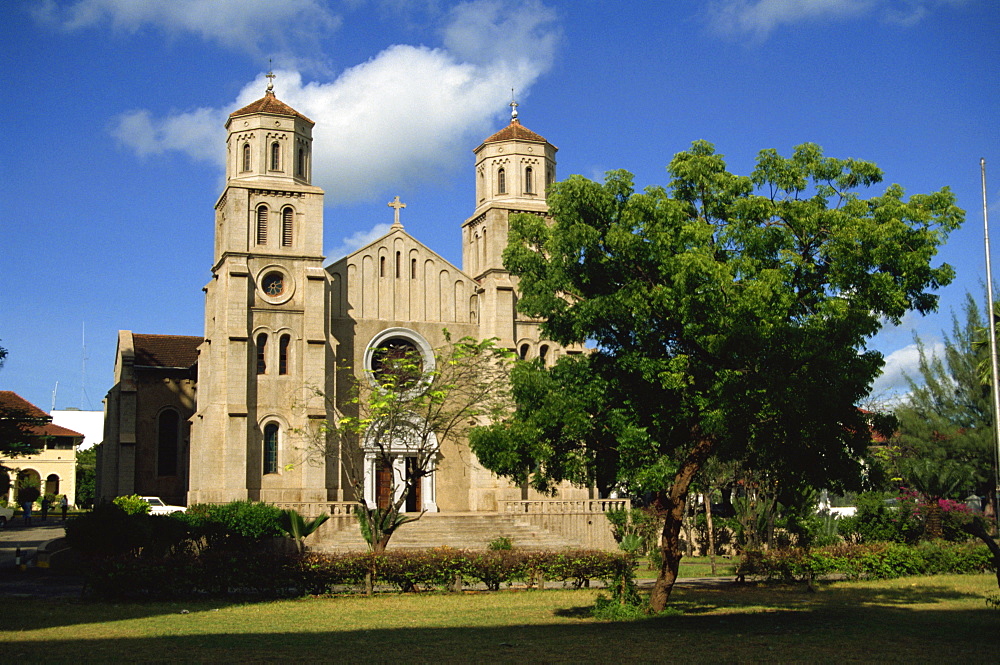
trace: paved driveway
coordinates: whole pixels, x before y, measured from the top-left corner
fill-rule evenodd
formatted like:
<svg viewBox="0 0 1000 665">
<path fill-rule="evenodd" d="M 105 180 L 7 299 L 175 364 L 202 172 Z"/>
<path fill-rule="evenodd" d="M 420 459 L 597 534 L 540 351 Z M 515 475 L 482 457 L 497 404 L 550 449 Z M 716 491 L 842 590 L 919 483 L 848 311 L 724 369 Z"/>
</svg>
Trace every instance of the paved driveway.
<svg viewBox="0 0 1000 665">
<path fill-rule="evenodd" d="M 65 533 L 64 524 L 59 518 L 52 519 L 51 515 L 45 523 L 34 517 L 32 526 L 26 528 L 18 517 L 6 525 L 0 532 L 0 570 L 14 567 L 16 549 L 20 547 L 22 551 L 22 562 L 34 556 L 35 550 L 39 545 L 47 541 L 63 537 Z"/>
</svg>

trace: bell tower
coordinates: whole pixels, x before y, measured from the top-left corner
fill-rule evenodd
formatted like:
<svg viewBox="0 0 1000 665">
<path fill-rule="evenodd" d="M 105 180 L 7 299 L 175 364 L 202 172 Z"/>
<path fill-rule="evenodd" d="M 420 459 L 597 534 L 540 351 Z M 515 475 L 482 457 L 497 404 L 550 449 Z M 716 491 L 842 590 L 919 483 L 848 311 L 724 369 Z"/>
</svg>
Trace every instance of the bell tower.
<svg viewBox="0 0 1000 665">
<path fill-rule="evenodd" d="M 549 212 L 546 198 L 547 188 L 556 178 L 556 147 L 541 136 L 523 126 L 518 119 L 517 102 L 512 100 L 510 124 L 486 139 L 475 150 L 476 206 L 474 214 L 463 223 L 463 271 L 475 278 L 480 284 L 481 337 L 497 337 L 502 345 L 513 349 L 520 338 L 527 336 L 537 338 L 537 325 L 524 321 L 519 324 L 516 306 L 515 284 L 503 265 L 502 254 L 507 244 L 510 214 L 526 213 L 544 216 Z"/>
<path fill-rule="evenodd" d="M 312 121 L 275 97 L 272 75 L 264 97 L 230 114 L 227 123 L 226 185 L 215 206 L 215 242 L 211 281 L 205 288 L 205 339 L 199 348 L 197 410 L 192 420 L 189 504 L 247 499 L 269 501 L 326 501 L 324 468 L 303 463 L 303 435 L 326 413 L 321 399 L 310 394 L 310 388 L 325 387 L 326 333 L 324 312 L 325 274 L 323 267 L 323 190 L 312 185 Z"/>
</svg>

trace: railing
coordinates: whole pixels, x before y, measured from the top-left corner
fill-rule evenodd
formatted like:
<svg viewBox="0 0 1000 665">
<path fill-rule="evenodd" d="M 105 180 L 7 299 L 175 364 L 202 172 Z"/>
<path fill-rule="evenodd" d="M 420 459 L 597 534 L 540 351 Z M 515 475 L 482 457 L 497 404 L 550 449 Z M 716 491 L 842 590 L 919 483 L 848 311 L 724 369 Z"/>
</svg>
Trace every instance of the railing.
<svg viewBox="0 0 1000 665">
<path fill-rule="evenodd" d="M 275 502 L 274 505 L 282 509 L 294 509 L 302 515 L 309 518 L 318 516 L 322 513 L 328 513 L 331 517 L 342 516 L 352 516 L 360 504 L 356 502 Z"/>
<path fill-rule="evenodd" d="M 630 499 L 559 500 L 553 499 L 551 500 L 498 500 L 499 512 L 517 514 L 603 514 L 610 510 L 630 509 Z"/>
</svg>

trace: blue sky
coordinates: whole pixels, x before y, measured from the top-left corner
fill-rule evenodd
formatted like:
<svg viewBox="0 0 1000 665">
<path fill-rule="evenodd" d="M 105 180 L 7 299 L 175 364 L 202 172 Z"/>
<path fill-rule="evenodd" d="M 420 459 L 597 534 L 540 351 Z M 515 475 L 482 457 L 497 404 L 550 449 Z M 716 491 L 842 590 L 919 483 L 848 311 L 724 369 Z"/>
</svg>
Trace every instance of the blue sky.
<svg viewBox="0 0 1000 665">
<path fill-rule="evenodd" d="M 0 291 L 0 344 L 10 351 L 0 383 L 48 411 L 57 382 L 56 407 L 98 408 L 111 383 L 118 330 L 199 336 L 203 330 L 202 288 L 211 276 L 213 206 L 222 186 L 225 116 L 263 94 L 269 58 L 273 60 L 277 96 L 317 122 L 314 179 L 326 191 L 325 246 L 331 259 L 386 231 L 393 215 L 385 203 L 398 194 L 407 205 L 401 219 L 409 232 L 460 265 L 460 224 L 474 209 L 472 148 L 507 122 L 511 89 L 515 89 L 522 123 L 558 145 L 558 178 L 575 173 L 599 179 L 607 169 L 628 168 L 640 186 L 666 183 L 665 164 L 697 138 L 712 141 L 736 173 L 749 174 L 758 150 L 771 147 L 786 155 L 799 143 L 816 142 L 831 156 L 872 160 L 911 194 L 951 187 L 968 214 L 965 227 L 953 235 L 938 257 L 956 266 L 959 276 L 941 295 L 940 314 L 909 317 L 871 342 L 889 361 L 875 394 L 899 391 L 902 372 L 914 366 L 913 331 L 933 345 L 968 291 L 979 294 L 985 276 L 979 158 L 988 160 L 988 199 L 1000 244 L 1000 45 L 1000 4 L 993 0 L 735 0 L 614 3 L 603 0 L 546 1 L 262 0 L 23 0 L 5 5 L 0 37 L 6 103 L 3 151 L 2 259 L 5 274 L 19 282 Z"/>
</svg>

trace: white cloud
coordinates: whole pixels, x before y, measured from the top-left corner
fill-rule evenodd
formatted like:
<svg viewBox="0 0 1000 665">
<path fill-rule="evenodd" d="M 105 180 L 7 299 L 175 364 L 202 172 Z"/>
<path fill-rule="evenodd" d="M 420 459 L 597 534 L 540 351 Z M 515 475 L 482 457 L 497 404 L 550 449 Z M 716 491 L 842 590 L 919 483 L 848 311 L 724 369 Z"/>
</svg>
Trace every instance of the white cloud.
<svg viewBox="0 0 1000 665">
<path fill-rule="evenodd" d="M 35 5 L 34 13 L 37 18 L 68 30 L 76 30 L 109 24 L 116 30 L 133 34 L 147 27 L 161 28 L 168 34 L 190 33 L 234 50 L 273 55 L 290 53 L 293 44 L 300 56 L 316 56 L 319 52 L 319 39 L 335 30 L 342 20 L 332 13 L 324 0 L 79 0 L 63 5 L 53 0 L 44 0 Z"/>
<path fill-rule="evenodd" d="M 872 394 L 877 396 L 884 395 L 889 397 L 907 392 L 909 387 L 906 377 L 911 377 L 919 382 L 920 378 L 918 370 L 920 355 L 919 346 L 914 342 L 891 353 L 885 359 L 885 365 L 882 373 L 875 381 L 873 385 Z M 945 347 L 941 341 L 930 343 L 924 341 L 925 352 L 928 358 L 942 355 Z"/>
<path fill-rule="evenodd" d="M 748 35 L 757 40 L 764 40 L 778 27 L 806 21 L 826 21 L 873 15 L 882 21 L 904 25 L 914 25 L 941 6 L 963 4 L 968 0 L 715 0 L 709 7 L 707 14 L 709 25 L 718 33 L 730 35 Z"/>
<path fill-rule="evenodd" d="M 110 133 L 122 144 L 132 149 L 142 157 L 161 154 L 169 150 L 185 152 L 195 158 L 224 164 L 224 152 L 220 147 L 225 139 L 224 125 L 226 116 L 225 112 L 216 109 L 200 108 L 193 111 L 172 116 L 163 120 L 154 120 L 148 111 L 138 110 L 125 113 L 116 119 Z"/>
<path fill-rule="evenodd" d="M 341 244 L 327 251 L 326 255 L 331 259 L 328 263 L 338 260 L 354 251 L 363 247 L 383 236 L 388 233 L 391 227 L 390 224 L 380 223 L 368 230 L 358 231 L 350 236 L 341 239 Z"/>
<path fill-rule="evenodd" d="M 443 32 L 455 49 L 404 45 L 392 45 L 368 61 L 345 71 L 333 82 L 304 82 L 297 71 L 276 71 L 275 91 L 281 100 L 316 121 L 313 180 L 326 190 L 328 204 L 371 200 L 389 190 L 437 179 L 467 156 L 470 144 L 485 137 L 498 111 L 505 108 L 512 87 L 521 99 L 551 64 L 558 37 L 551 11 L 536 2 L 515 5 L 484 0 L 455 7 Z M 217 133 L 227 113 L 262 96 L 266 83 L 262 75 L 242 90 L 237 99 L 224 109 L 204 109 L 157 119 L 145 111 L 135 111 L 119 118 L 112 133 L 141 155 L 177 149 L 199 159 L 209 159 L 221 164 L 223 153 Z"/>
</svg>

